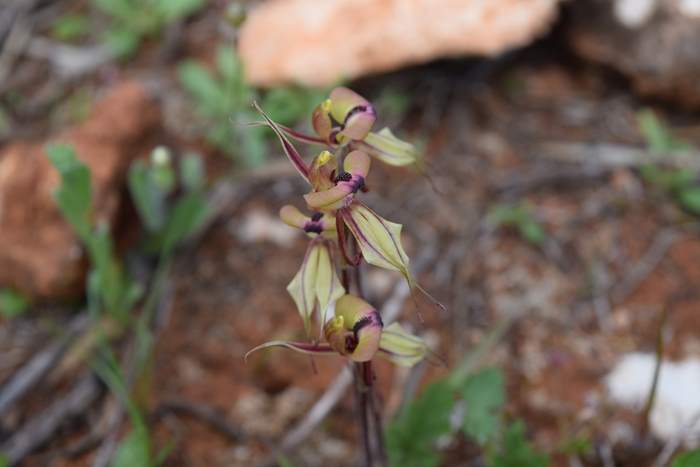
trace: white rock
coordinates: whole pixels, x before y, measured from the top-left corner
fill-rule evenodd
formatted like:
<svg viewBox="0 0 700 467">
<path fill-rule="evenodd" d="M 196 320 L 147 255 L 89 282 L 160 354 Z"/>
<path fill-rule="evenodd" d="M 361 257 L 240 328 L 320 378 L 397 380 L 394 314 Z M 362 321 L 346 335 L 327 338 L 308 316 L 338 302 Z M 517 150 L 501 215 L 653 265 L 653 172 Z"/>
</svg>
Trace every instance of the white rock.
<svg viewBox="0 0 700 467">
<path fill-rule="evenodd" d="M 700 399 L 698 395 L 700 388 L 700 359 L 692 358 L 679 363 L 664 361 L 661 367 L 655 402 L 650 415 L 650 423 L 653 433 L 662 440 L 667 441 L 681 436 L 688 446 L 695 445 L 700 439 Z M 655 362 L 655 354 L 632 353 L 624 356 L 606 378 L 607 389 L 612 399 L 621 405 L 636 410 L 641 409 L 646 402 L 652 385 Z"/>
<path fill-rule="evenodd" d="M 252 243 L 265 241 L 269 241 L 283 247 L 288 247 L 292 245 L 298 233 L 295 229 L 286 225 L 276 216 L 272 216 L 269 212 L 258 209 L 253 209 L 248 211 L 243 219 L 232 219 L 227 226 L 229 230 L 233 233 L 242 241 L 246 243 Z"/>
<path fill-rule="evenodd" d="M 266 2 L 252 12 L 242 28 L 239 49 L 248 79 L 255 84 L 269 86 L 287 82 L 298 82 L 310 85 L 331 85 L 341 80 L 398 68 L 404 65 L 422 63 L 441 57 L 472 55 L 492 56 L 509 49 L 527 44 L 546 31 L 557 15 L 558 0 L 276 0 Z"/>
<path fill-rule="evenodd" d="M 700 0 L 679 0 L 679 9 L 683 14 L 692 18 L 700 18 Z"/>
<path fill-rule="evenodd" d="M 614 6 L 615 17 L 625 26 L 631 28 L 635 28 L 643 26 L 653 15 L 657 6 L 657 0 L 616 0 Z"/>
</svg>

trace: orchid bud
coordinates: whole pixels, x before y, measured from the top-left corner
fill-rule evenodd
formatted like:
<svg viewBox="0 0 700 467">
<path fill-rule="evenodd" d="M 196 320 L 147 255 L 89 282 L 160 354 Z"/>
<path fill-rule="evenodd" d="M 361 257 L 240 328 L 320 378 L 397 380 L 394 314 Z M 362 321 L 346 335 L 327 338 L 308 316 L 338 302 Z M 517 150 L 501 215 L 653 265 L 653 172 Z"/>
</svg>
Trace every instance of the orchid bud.
<svg viewBox="0 0 700 467">
<path fill-rule="evenodd" d="M 427 344 L 420 338 L 409 333 L 398 323 L 393 323 L 383 330 L 380 341 L 379 355 L 400 366 L 410 367 L 418 363 L 431 354 Z"/>
<path fill-rule="evenodd" d="M 314 240 L 310 244 L 305 255 L 302 266 L 288 286 L 287 290 L 293 299 L 302 318 L 307 335 L 311 332 L 311 318 L 317 302 L 321 324 L 325 323 L 326 310 L 330 304 L 346 293 L 337 275 L 332 253 L 328 241 L 322 240 Z"/>
<path fill-rule="evenodd" d="M 383 324 L 378 311 L 365 301 L 352 295 L 344 295 L 336 302 L 335 317 L 326 323 L 324 330 L 326 339 L 332 348 L 342 355 L 346 356 L 354 361 L 362 362 L 371 360 L 379 348 Z"/>
<path fill-rule="evenodd" d="M 364 186 L 365 180 L 370 168 L 371 159 L 364 152 L 360 151 L 352 151 L 345 159 L 343 167 L 344 172 L 336 176 L 335 185 L 331 188 L 326 190 L 314 192 L 304 195 L 305 200 L 311 209 L 324 210 L 329 210 L 336 209 L 347 206 L 351 203 L 355 193 Z"/>
<path fill-rule="evenodd" d="M 378 159 L 387 164 L 395 166 L 406 166 L 419 164 L 421 161 L 415 146 L 399 139 L 394 135 L 389 128 L 385 128 L 377 133 L 369 132 L 362 142 L 353 143 L 353 147 L 366 151 L 369 155 Z"/>
</svg>

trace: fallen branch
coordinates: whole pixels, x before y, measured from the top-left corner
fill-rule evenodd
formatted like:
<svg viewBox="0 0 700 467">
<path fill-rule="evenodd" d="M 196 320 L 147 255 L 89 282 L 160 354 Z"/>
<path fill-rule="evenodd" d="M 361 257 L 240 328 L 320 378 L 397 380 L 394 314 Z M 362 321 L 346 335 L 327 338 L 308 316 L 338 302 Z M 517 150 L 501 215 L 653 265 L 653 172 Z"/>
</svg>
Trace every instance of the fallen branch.
<svg viewBox="0 0 700 467">
<path fill-rule="evenodd" d="M 47 442 L 62 425 L 71 419 L 83 413 L 85 409 L 95 401 L 100 392 L 100 387 L 93 375 L 89 374 L 76 383 L 66 395 L 32 418 L 27 422 L 8 440 L 0 446 L 0 451 L 6 456 L 10 466 L 16 465 L 29 454 Z"/>
</svg>

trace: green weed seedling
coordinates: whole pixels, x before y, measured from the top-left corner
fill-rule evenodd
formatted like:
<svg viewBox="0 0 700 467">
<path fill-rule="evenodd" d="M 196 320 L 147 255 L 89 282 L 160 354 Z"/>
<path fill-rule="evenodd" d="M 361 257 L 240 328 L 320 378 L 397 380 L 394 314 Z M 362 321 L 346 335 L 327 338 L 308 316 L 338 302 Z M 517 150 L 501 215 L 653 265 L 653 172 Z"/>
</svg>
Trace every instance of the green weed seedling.
<svg viewBox="0 0 700 467">
<path fill-rule="evenodd" d="M 700 449 L 696 449 L 694 450 L 680 454 L 674 458 L 671 467 L 696 467 L 700 466 Z"/>
<path fill-rule="evenodd" d="M 108 347 L 101 347 L 101 356 L 95 361 L 94 370 L 125 407 L 131 425 L 131 429 L 120 442 L 112 459 L 111 467 L 156 467 L 162 464 L 175 446 L 171 443 L 156 453 L 154 451 L 151 433 L 147 424 L 143 411 L 130 395 L 124 375 L 114 355 L 109 351 Z"/>
<path fill-rule="evenodd" d="M 640 168 L 640 173 L 646 182 L 666 192 L 685 210 L 696 215 L 700 215 L 700 185 L 698 181 L 698 174 L 693 171 L 682 168 L 665 168 L 660 165 L 652 164 L 646 164 Z M 684 141 L 675 137 L 657 116 L 649 109 L 641 111 L 638 115 L 638 124 L 647 146 L 650 151 L 660 154 L 668 154 L 682 152 L 686 152 L 691 149 L 691 145 Z"/>
<path fill-rule="evenodd" d="M 455 377 L 455 373 L 428 386 L 416 400 L 407 405 L 389 425 L 386 432 L 389 462 L 391 467 L 434 467 L 441 463 L 441 455 L 435 447 L 439 440 L 447 436 L 454 436 L 460 431 L 482 448 L 488 467 L 546 467 L 550 464 L 547 456 L 536 451 L 527 440 L 523 423 L 519 420 L 506 426 L 502 412 L 505 401 L 505 387 L 503 373 L 495 368 L 486 368 L 469 375 L 465 378 Z M 450 420 L 458 402 L 464 405 L 464 417 L 456 427 Z"/>
<path fill-rule="evenodd" d="M 100 315 L 104 311 L 124 325 L 128 320 L 128 313 L 142 294 L 142 288 L 128 277 L 114 252 L 113 242 L 107 225 L 93 222 L 93 195 L 89 169 L 78 160 L 73 149 L 66 145 L 51 145 L 47 147 L 48 157 L 61 176 L 61 184 L 54 194 L 57 204 L 63 215 L 73 228 L 84 245 L 90 259 L 91 269 L 88 279 L 88 298 L 91 310 Z"/>
<path fill-rule="evenodd" d="M 110 24 L 104 36 L 104 41 L 116 55 L 123 57 L 132 55 L 144 40 L 160 33 L 167 25 L 186 17 L 200 9 L 204 4 L 203 0 L 94 0 L 94 5 L 110 18 Z"/>
<path fill-rule="evenodd" d="M 29 300 L 22 294 L 10 288 L 0 289 L 0 316 L 7 318 L 12 318 L 23 314 L 28 308 L 30 304 Z"/>
<path fill-rule="evenodd" d="M 208 207 L 204 187 L 204 171 L 201 159 L 196 155 L 187 155 L 180 162 L 179 178 L 173 164 L 172 157 L 167 149 L 160 147 L 153 151 L 150 161 L 135 161 L 129 171 L 129 189 L 143 226 L 148 234 L 146 245 L 147 250 L 157 252 L 164 257 L 169 256 L 175 247 L 199 227 L 208 214 Z M 175 192 L 180 187 L 181 193 L 173 199 Z"/>
<path fill-rule="evenodd" d="M 196 111 L 208 128 L 206 135 L 208 141 L 217 148 L 232 157 L 237 157 L 246 167 L 258 167 L 265 161 L 267 132 L 262 128 L 245 126 L 260 119 L 254 112 L 250 104 L 255 100 L 261 100 L 264 107 L 273 120 L 288 126 L 295 124 L 304 116 L 309 115 L 326 91 L 308 89 L 300 87 L 289 87 L 272 89 L 262 96 L 256 89 L 247 84 L 244 77 L 242 65 L 232 47 L 221 47 L 217 50 L 215 71 L 210 71 L 202 64 L 192 60 L 183 62 L 179 68 L 179 76 L 181 84 L 194 102 Z"/>
<path fill-rule="evenodd" d="M 70 42 L 78 40 L 86 36 L 89 32 L 90 26 L 88 16 L 81 14 L 66 14 L 59 17 L 52 23 L 50 35 L 57 40 L 64 42 Z"/>
<path fill-rule="evenodd" d="M 492 225 L 499 227 L 512 228 L 525 240 L 529 243 L 535 246 L 542 246 L 546 239 L 546 234 L 541 224 L 539 223 L 531 209 L 527 204 L 522 202 L 514 204 L 499 204 L 492 208 L 489 214 L 489 220 Z"/>
</svg>

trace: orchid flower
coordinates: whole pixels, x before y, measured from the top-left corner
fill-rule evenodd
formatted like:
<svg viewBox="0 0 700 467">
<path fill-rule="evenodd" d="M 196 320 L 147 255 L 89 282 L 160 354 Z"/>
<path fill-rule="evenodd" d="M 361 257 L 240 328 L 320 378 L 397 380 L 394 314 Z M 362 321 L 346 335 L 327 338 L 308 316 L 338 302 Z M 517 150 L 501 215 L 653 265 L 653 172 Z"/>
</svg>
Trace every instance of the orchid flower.
<svg viewBox="0 0 700 467">
<path fill-rule="evenodd" d="M 364 152 L 358 151 L 352 151 L 346 157 L 343 164 L 343 172 L 335 176 L 333 186 L 304 195 L 307 204 L 311 209 L 324 210 L 333 210 L 348 206 L 352 201 L 355 193 L 359 190 L 364 188 L 365 184 L 365 179 L 369 171 L 370 165 L 370 159 Z M 317 159 L 330 154 L 325 150 Z"/>
<path fill-rule="evenodd" d="M 311 333 L 311 317 L 318 303 L 319 316 L 321 323 L 325 323 L 326 311 L 330 304 L 346 293 L 337 275 L 331 241 L 326 237 L 333 237 L 335 229 L 335 219 L 328 214 L 317 212 L 311 217 L 305 215 L 296 208 L 290 205 L 286 205 L 280 211 L 280 218 L 289 225 L 303 230 L 311 239 L 306 251 L 301 267 L 287 287 L 287 290 L 293 299 L 302 318 L 307 335 Z"/>
<path fill-rule="evenodd" d="M 252 352 L 271 347 L 284 347 L 301 353 L 313 355 L 340 355 L 356 362 L 366 362 L 371 360 L 375 355 L 386 359 L 398 365 L 410 367 L 426 358 L 436 359 L 423 340 L 405 331 L 398 323 L 393 323 L 385 329 L 379 312 L 367 302 L 353 295 L 348 294 L 341 297 L 336 303 L 334 316 L 323 327 L 325 342 L 313 343 L 286 341 L 271 341 L 254 348 L 246 354 L 246 359 Z"/>
</svg>

